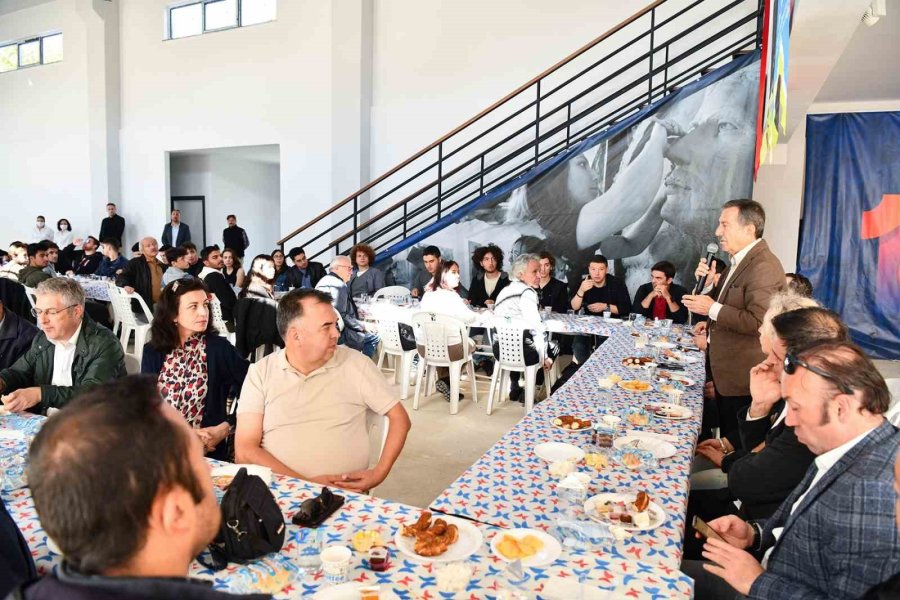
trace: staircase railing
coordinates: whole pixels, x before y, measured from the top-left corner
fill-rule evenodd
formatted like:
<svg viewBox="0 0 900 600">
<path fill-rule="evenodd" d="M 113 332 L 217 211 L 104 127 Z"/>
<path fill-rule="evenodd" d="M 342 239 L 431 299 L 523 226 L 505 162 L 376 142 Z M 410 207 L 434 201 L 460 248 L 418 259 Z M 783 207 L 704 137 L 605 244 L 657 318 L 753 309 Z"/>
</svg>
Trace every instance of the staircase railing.
<svg viewBox="0 0 900 600">
<path fill-rule="evenodd" d="M 556 154 L 609 127 L 744 52 L 758 48 L 761 43 L 763 0 L 657 0 L 562 60 L 280 240 L 278 245 L 303 246 L 309 257 L 348 252 L 352 245 L 363 241 L 379 251 L 423 229 L 450 212 L 521 175 Z"/>
</svg>

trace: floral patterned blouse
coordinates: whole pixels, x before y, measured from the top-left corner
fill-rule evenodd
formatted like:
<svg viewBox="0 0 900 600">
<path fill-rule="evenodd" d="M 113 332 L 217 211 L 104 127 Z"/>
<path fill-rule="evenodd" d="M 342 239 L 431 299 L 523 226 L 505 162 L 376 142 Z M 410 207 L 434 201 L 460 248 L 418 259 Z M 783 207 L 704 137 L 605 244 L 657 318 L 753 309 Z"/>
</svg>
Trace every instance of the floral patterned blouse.
<svg viewBox="0 0 900 600">
<path fill-rule="evenodd" d="M 158 385 L 161 395 L 168 403 L 181 412 L 192 428 L 200 428 L 204 414 L 208 385 L 208 376 L 206 342 L 204 335 L 195 335 L 188 338 L 183 347 L 176 348 L 166 356 L 158 377 Z"/>
</svg>

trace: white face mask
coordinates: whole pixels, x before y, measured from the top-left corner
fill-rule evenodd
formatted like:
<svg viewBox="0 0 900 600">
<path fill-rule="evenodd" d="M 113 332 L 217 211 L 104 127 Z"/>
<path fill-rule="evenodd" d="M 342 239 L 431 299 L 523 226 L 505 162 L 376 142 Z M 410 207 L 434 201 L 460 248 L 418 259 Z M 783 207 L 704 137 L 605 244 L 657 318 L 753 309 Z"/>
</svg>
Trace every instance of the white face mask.
<svg viewBox="0 0 900 600">
<path fill-rule="evenodd" d="M 444 275 L 444 281 L 447 286 L 452 289 L 457 287 L 460 283 L 460 277 L 457 273 L 450 272 Z"/>
<path fill-rule="evenodd" d="M 68 225 L 64 224 L 61 224 L 60 226 L 60 230 L 63 231 L 69 230 L 68 229 Z"/>
<path fill-rule="evenodd" d="M 41 229 L 45 226 L 45 222 L 41 221 L 37 221 L 36 224 L 37 228 Z"/>
</svg>

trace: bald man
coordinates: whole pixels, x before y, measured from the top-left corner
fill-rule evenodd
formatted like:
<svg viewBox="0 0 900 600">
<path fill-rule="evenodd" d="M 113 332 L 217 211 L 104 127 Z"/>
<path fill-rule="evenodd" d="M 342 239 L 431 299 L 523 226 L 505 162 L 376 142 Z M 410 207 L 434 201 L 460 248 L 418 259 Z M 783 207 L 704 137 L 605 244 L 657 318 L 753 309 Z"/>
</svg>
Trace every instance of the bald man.
<svg viewBox="0 0 900 600">
<path fill-rule="evenodd" d="M 129 293 L 136 293 L 141 296 L 151 309 L 159 298 L 162 288 L 162 276 L 168 266 L 157 261 L 157 255 L 159 251 L 157 240 L 151 237 L 141 239 L 140 246 L 140 255 L 130 260 L 117 279 L 117 285 L 123 288 Z"/>
</svg>

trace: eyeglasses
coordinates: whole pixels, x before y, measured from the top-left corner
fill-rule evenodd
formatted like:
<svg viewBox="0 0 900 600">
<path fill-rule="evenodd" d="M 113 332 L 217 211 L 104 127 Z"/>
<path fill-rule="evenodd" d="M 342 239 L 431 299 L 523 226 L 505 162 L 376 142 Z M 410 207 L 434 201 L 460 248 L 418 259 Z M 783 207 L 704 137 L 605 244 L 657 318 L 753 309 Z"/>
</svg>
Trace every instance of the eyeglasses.
<svg viewBox="0 0 900 600">
<path fill-rule="evenodd" d="M 46 314 L 51 317 L 55 316 L 60 313 L 74 307 L 79 305 L 72 305 L 59 309 L 45 309 L 31 308 L 31 314 L 35 317 L 39 318 L 41 315 Z"/>
<path fill-rule="evenodd" d="M 834 375 L 820 368 L 810 365 L 808 362 L 801 360 L 789 352 L 785 357 L 783 366 L 786 374 L 791 375 L 795 373 L 798 366 L 806 369 L 820 376 L 833 382 L 842 393 L 851 395 L 855 392 L 849 386 L 841 381 Z"/>
</svg>

